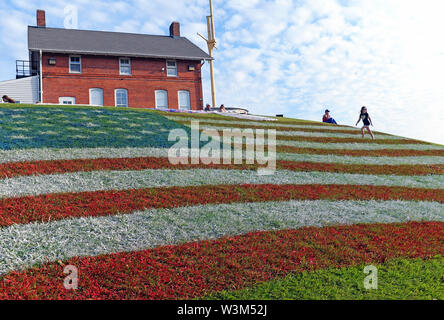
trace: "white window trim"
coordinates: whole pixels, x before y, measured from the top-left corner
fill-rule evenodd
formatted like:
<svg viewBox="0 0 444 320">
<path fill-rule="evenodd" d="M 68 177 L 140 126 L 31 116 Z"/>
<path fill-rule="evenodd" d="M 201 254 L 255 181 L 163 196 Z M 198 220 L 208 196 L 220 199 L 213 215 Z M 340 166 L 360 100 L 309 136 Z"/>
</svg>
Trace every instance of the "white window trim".
<svg viewBox="0 0 444 320">
<path fill-rule="evenodd" d="M 80 74 L 82 73 L 82 57 L 78 55 L 70 55 L 69 58 L 69 73 Z M 80 71 L 72 71 L 71 68 L 71 59 L 72 57 L 79 58 L 80 66 Z"/>
<path fill-rule="evenodd" d="M 179 90 L 178 93 L 178 109 L 181 110 L 191 110 L 191 94 L 189 90 Z M 189 103 L 189 109 L 181 108 L 180 103 L 180 93 L 182 92 L 186 92 L 188 93 Z"/>
<path fill-rule="evenodd" d="M 129 94 L 128 89 L 122 88 L 117 88 L 114 93 L 115 99 L 115 107 L 121 107 L 123 106 L 118 106 L 117 103 L 117 91 L 120 90 L 125 90 L 127 94 L 127 106 L 125 107 L 129 107 Z"/>
<path fill-rule="evenodd" d="M 169 105 L 168 92 L 167 90 L 159 89 L 157 90 L 155 90 L 155 108 L 157 109 L 164 110 L 169 109 Z M 157 92 L 160 92 L 158 91 L 166 92 L 167 101 L 167 105 L 166 108 L 161 108 L 156 105 L 158 105 L 157 100 Z"/>
<path fill-rule="evenodd" d="M 75 105 L 76 103 L 76 98 L 74 97 L 66 96 L 63 96 L 59 97 L 59 105 Z M 70 104 L 64 104 L 64 103 L 60 101 L 63 100 L 61 101 L 66 100 L 73 100 L 72 102 L 74 103 Z"/>
<path fill-rule="evenodd" d="M 89 88 L 89 105 L 94 106 L 103 106 L 104 100 L 103 102 L 104 98 L 103 93 L 104 92 L 103 88 L 100 88 L 97 87 L 93 88 Z M 92 90 L 98 90 L 96 89 L 100 89 L 102 93 L 102 105 L 93 105 L 91 102 L 92 98 L 91 100 L 92 94 L 91 96 Z"/>
<path fill-rule="evenodd" d="M 166 60 L 166 73 L 167 77 L 178 77 L 178 65 L 176 60 Z M 175 75 L 169 75 L 168 72 L 168 62 L 174 62 L 175 64 Z"/>
<path fill-rule="evenodd" d="M 132 75 L 131 60 L 130 58 L 121 57 L 120 59 L 119 57 L 119 71 L 120 75 Z M 125 59 L 129 61 L 129 65 L 130 71 L 129 73 L 122 73 L 121 70 L 122 63 L 120 62 L 124 59 Z"/>
</svg>

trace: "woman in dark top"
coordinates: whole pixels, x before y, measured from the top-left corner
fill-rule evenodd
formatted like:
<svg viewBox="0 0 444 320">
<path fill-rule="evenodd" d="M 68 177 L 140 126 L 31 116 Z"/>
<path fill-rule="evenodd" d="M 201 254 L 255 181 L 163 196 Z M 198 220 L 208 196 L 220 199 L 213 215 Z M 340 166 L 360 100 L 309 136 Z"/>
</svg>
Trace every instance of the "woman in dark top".
<svg viewBox="0 0 444 320">
<path fill-rule="evenodd" d="M 364 138 L 365 131 L 363 130 L 366 129 L 368 131 L 372 138 L 373 140 L 374 138 L 374 136 L 370 128 L 369 127 L 371 124 L 373 127 L 372 121 L 368 113 L 367 114 L 367 109 L 364 105 L 361 109 L 360 115 L 356 125 L 362 120 L 363 122 L 363 126 L 361 129 L 362 137 Z"/>
</svg>

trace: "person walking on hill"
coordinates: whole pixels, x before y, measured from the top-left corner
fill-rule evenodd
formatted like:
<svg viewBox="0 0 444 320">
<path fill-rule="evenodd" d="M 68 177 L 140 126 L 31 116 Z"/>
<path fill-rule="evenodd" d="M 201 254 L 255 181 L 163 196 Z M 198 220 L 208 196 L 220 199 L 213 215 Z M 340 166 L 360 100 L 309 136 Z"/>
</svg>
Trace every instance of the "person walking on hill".
<svg viewBox="0 0 444 320">
<path fill-rule="evenodd" d="M 363 121 L 363 126 L 361 129 L 362 138 L 364 138 L 366 128 L 372 138 L 373 140 L 374 138 L 374 136 L 369 126 L 373 126 L 373 124 L 371 118 L 367 112 L 367 109 L 364 105 L 361 109 L 361 110 L 358 121 L 357 120 L 356 127 L 361 120 Z"/>
<path fill-rule="evenodd" d="M 337 124 L 337 122 L 331 117 L 329 113 L 330 111 L 327 109 L 326 108 L 322 121 L 325 123 Z"/>
</svg>

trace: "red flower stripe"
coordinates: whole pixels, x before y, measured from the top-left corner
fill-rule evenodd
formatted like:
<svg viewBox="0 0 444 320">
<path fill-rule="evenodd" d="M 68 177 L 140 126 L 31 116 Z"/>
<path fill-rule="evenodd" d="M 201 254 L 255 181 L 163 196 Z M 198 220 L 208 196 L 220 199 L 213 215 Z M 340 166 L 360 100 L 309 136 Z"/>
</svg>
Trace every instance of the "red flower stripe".
<svg viewBox="0 0 444 320">
<path fill-rule="evenodd" d="M 342 130 L 332 129 L 326 125 L 325 128 L 308 128 L 310 127 L 305 128 L 285 127 L 285 123 L 278 127 L 275 127 L 256 125 L 241 124 L 235 123 L 231 124 L 227 123 L 219 123 L 200 121 L 199 125 L 205 126 L 205 125 L 221 127 L 235 128 L 239 128 L 244 129 L 244 128 L 255 129 L 275 129 L 279 131 L 289 131 L 312 132 L 338 133 L 354 135 L 361 135 L 361 131 L 357 129 L 355 130 Z M 191 121 L 177 121 L 176 122 L 187 125 L 191 125 Z M 382 132 L 375 131 L 373 132 L 379 135 L 390 135 Z"/>
<path fill-rule="evenodd" d="M 94 257 L 74 258 L 64 262 L 46 264 L 26 271 L 9 273 L 0 279 L 0 299 L 191 299 L 224 290 L 238 290 L 261 282 L 284 277 L 290 273 L 316 270 L 329 267 L 346 267 L 359 264 L 382 263 L 393 258 L 428 258 L 438 254 L 444 254 L 444 222 L 410 222 L 401 224 L 376 224 L 343 226 L 319 228 L 309 227 L 296 230 L 283 230 L 268 232 L 256 232 L 245 235 L 191 243 L 175 246 L 166 246 L 148 250 L 128 253 L 119 253 Z M 65 265 L 77 266 L 79 273 L 79 290 L 66 290 L 63 285 L 66 275 L 62 273 Z"/>
<path fill-rule="evenodd" d="M 317 200 L 321 199 L 334 200 L 399 200 L 436 201 L 444 204 L 444 189 L 430 189 L 378 186 L 339 185 L 217 185 L 215 186 L 178 187 L 170 187 L 117 191 L 107 191 L 55 194 L 0 199 L 0 226 L 7 226 L 13 224 L 24 224 L 35 221 L 44 222 L 73 217 L 100 216 L 129 213 L 150 208 L 166 208 L 208 204 L 243 202 L 281 201 L 296 200 Z"/>
<path fill-rule="evenodd" d="M 85 172 L 103 170 L 133 170 L 156 169 L 175 169 L 180 170 L 200 168 L 209 169 L 220 169 L 255 170 L 259 166 L 246 164 L 216 165 L 212 164 L 208 165 L 202 164 L 174 165 L 169 162 L 168 158 L 144 157 L 137 158 L 113 158 L 91 159 L 61 160 L 51 160 L 24 162 L 4 163 L 0 165 L 0 178 L 9 178 L 17 176 L 23 176 L 45 174 L 51 174 L 75 172 Z M 403 175 L 409 176 L 416 175 L 444 174 L 444 165 L 440 164 L 432 165 L 371 165 L 301 162 L 278 160 L 276 168 L 295 171 L 319 171 L 345 173 L 378 174 Z"/>
</svg>

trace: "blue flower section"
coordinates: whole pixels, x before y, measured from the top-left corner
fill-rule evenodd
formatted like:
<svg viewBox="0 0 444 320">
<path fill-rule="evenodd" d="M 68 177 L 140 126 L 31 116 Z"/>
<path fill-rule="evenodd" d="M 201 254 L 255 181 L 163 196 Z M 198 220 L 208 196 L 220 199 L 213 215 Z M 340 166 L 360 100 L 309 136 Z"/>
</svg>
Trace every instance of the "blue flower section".
<svg viewBox="0 0 444 320">
<path fill-rule="evenodd" d="M 146 147 L 169 148 L 176 142 L 167 140 L 170 130 L 179 128 L 185 130 L 190 137 L 190 132 L 189 128 L 168 119 L 154 112 L 149 111 L 117 110 L 102 108 L 72 108 L 34 107 L 8 108 L 0 107 L 0 150 L 5 150 L 39 148 L 84 148 L 107 147 Z"/>
</svg>

